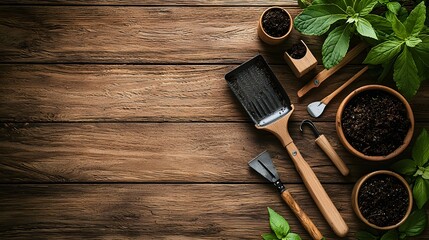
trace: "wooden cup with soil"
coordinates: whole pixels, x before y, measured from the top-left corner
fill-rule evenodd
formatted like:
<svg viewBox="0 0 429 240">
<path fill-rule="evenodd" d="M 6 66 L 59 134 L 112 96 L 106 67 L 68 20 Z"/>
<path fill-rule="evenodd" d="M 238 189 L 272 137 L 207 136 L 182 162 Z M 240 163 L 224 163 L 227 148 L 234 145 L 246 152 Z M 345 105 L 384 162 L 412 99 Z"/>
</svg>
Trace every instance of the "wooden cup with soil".
<svg viewBox="0 0 429 240">
<path fill-rule="evenodd" d="M 259 19 L 257 31 L 260 38 L 264 42 L 271 45 L 276 45 L 282 43 L 289 35 L 292 30 L 293 20 L 291 16 L 288 11 L 283 8 L 279 7 L 270 7 L 263 12 Z"/>
<path fill-rule="evenodd" d="M 408 217 L 412 209 L 413 201 L 411 189 L 405 179 L 399 175 L 393 172 L 385 170 L 380 170 L 368 174 L 359 179 L 355 185 L 352 192 L 352 206 L 355 213 L 364 223 L 373 228 L 381 230 L 389 230 L 397 227 L 403 223 Z"/>
<path fill-rule="evenodd" d="M 412 110 L 409 104 L 403 96 L 396 91 L 388 87 L 380 85 L 368 85 L 357 89 L 351 93 L 344 99 L 340 105 L 336 115 L 336 128 L 338 136 L 341 142 L 349 152 L 360 158 L 372 161 L 380 161 L 392 159 L 404 151 L 409 144 L 413 135 L 414 129 L 414 118 Z"/>
<path fill-rule="evenodd" d="M 286 62 L 292 70 L 296 77 L 300 78 L 301 77 L 317 66 L 317 60 L 311 52 L 305 43 L 301 39 L 301 41 L 294 45 L 284 53 L 284 58 Z"/>
</svg>

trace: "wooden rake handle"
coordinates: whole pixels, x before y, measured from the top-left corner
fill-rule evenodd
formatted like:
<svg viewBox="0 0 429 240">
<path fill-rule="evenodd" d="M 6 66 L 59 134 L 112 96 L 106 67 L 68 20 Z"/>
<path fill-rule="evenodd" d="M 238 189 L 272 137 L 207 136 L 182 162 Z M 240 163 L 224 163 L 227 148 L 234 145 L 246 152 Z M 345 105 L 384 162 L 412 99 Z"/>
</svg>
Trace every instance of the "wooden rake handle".
<svg viewBox="0 0 429 240">
<path fill-rule="evenodd" d="M 346 236 L 349 229 L 347 225 L 337 209 L 321 184 L 314 172 L 309 165 L 303 158 L 295 144 L 292 142 L 285 146 L 288 152 L 288 153 L 294 162 L 297 170 L 309 192 L 322 214 L 337 236 L 342 237 Z"/>
<path fill-rule="evenodd" d="M 298 97 L 302 97 L 312 89 L 317 87 L 329 77 L 348 63 L 362 52 L 367 46 L 367 44 L 363 42 L 361 42 L 346 54 L 344 58 L 335 66 L 329 69 L 325 69 L 320 72 L 309 82 L 300 89 L 297 93 Z"/>
<path fill-rule="evenodd" d="M 308 216 L 301 208 L 298 204 L 294 199 L 288 190 L 285 190 L 281 195 L 283 199 L 292 210 L 299 220 L 304 227 L 314 240 L 320 240 L 324 237 L 323 236 L 319 230 Z"/>
</svg>

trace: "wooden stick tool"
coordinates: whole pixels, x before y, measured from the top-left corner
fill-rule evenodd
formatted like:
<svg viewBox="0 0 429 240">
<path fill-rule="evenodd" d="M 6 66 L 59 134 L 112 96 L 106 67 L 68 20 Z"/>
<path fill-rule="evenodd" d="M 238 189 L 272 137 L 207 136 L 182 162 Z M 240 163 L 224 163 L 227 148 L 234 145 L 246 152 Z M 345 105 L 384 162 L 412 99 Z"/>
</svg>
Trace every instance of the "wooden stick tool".
<svg viewBox="0 0 429 240">
<path fill-rule="evenodd" d="M 320 133 L 312 121 L 307 119 L 302 121 L 300 127 L 300 131 L 303 132 L 303 130 L 302 126 L 306 124 L 310 127 L 314 134 L 316 138 L 315 142 L 324 152 L 331 160 L 343 176 L 347 176 L 350 172 L 348 168 L 344 162 L 339 156 L 334 149 L 328 140 L 324 135 Z"/>
</svg>

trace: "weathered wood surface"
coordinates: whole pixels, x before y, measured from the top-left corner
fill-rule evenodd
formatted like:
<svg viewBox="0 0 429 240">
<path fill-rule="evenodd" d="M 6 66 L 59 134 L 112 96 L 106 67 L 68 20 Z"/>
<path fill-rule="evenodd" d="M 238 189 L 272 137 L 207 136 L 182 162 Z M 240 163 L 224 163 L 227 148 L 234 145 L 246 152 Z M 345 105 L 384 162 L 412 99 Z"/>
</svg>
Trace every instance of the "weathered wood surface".
<svg viewBox="0 0 429 240">
<path fill-rule="evenodd" d="M 129 5 L 136 6 L 164 6 L 208 6 L 206 5 L 215 6 L 228 6 L 232 5 L 259 6 L 270 6 L 274 5 L 287 6 L 297 6 L 297 0 L 286 0 L 282 1 L 274 0 L 255 0 L 251 1 L 243 0 L 161 0 L 163 1 L 155 0 L 143 0 L 145 1 L 137 0 L 40 0 L 36 1 L 28 0 L 2 0 L 0 4 L 4 4 L 41 5 L 118 5 L 125 6 Z"/>
<path fill-rule="evenodd" d="M 296 171 L 292 162 L 278 140 L 271 134 L 257 130 L 249 123 L 123 123 L 29 124 L 3 124 L 0 131 L 0 182 L 206 182 L 265 182 L 247 166 L 247 162 L 267 148 L 274 158 L 279 171 L 284 178 L 285 182 L 292 183 L 302 182 Z M 364 173 L 384 166 L 357 159 L 345 150 L 336 137 L 334 123 L 330 122 L 319 122 L 316 127 L 329 138 L 335 148 L 351 169 L 351 176 L 344 178 L 331 162 L 317 146 L 310 129 L 304 129 L 304 135 L 299 132 L 299 123 L 290 124 L 290 132 L 303 155 L 322 182 L 332 183 L 353 182 Z M 417 132 L 423 127 L 429 128 L 429 123 L 417 125 Z"/>
<path fill-rule="evenodd" d="M 285 151 L 275 137 L 254 128 L 226 85 L 223 74 L 260 52 L 269 61 L 296 108 L 290 127 L 293 138 L 350 226 L 351 232 L 347 239 L 353 239 L 354 233 L 363 227 L 353 214 L 350 204 L 351 189 L 355 180 L 364 173 L 380 168 L 386 168 L 388 164 L 372 164 L 355 158 L 343 148 L 337 139 L 333 120 L 339 102 L 354 88 L 374 81 L 370 72 L 334 99 L 317 123 L 318 128 L 326 135 L 351 169 L 351 177 L 344 178 L 316 145 L 308 128 L 303 135 L 298 131 L 299 121 L 309 117 L 305 109 L 308 103 L 322 99 L 360 69 L 360 65 L 349 65 L 303 99 L 297 100 L 296 91 L 317 72 L 312 72 L 300 80 L 296 79 L 282 59 L 283 51 L 301 38 L 306 42 L 320 62 L 322 38 L 299 36 L 295 31 L 287 43 L 277 47 L 270 47 L 261 43 L 256 34 L 257 19 L 266 7 L 272 5 L 288 6 L 293 17 L 300 12 L 294 1 L 167 0 L 163 1 L 109 0 L 53 0 L 31 1 L 4 0 L 0 4 L 0 210 L 0 239 L 259 239 L 260 234 L 269 231 L 266 209 L 268 205 L 287 217 L 293 229 L 308 240 L 308 236 L 272 186 L 247 167 L 247 161 L 266 148 L 271 152 L 280 174 L 296 199 L 329 239 L 336 239 L 309 196 Z M 424 127 L 429 128 L 429 86 L 427 82 L 411 102 L 417 122 L 416 134 Z M 418 239 L 429 239 L 429 234 L 425 233 Z M 363 60 L 361 56 L 352 63 L 357 64 Z"/>
<path fill-rule="evenodd" d="M 320 59 L 321 39 L 314 37 L 302 37 L 297 34 L 292 34 L 288 44 L 277 47 L 266 47 L 258 38 L 256 33 L 257 19 L 266 7 L 119 7 L 85 6 L 67 7 L 66 14 L 62 6 L 24 6 L 16 7 L 3 5 L 0 9 L 0 31 L 3 37 L 0 38 L 0 62 L 71 62 L 80 63 L 84 62 L 113 63 L 240 63 L 259 53 L 265 54 L 270 62 L 284 64 L 283 53 L 291 44 L 302 38 Z M 290 13 L 294 16 L 301 11 L 297 8 L 290 8 Z"/>
<path fill-rule="evenodd" d="M 224 78 L 225 74 L 237 65 L 183 65 L 179 66 L 169 65 L 141 65 L 56 65 L 8 64 L 0 66 L 0 121 L 16 121 L 21 122 L 44 121 L 196 121 L 249 121 L 248 117 L 229 89 Z M 295 104 L 296 110 L 291 121 L 299 121 L 309 117 L 306 107 L 310 102 L 320 100 L 333 91 L 363 67 L 355 65 L 346 67 L 326 81 L 324 84 L 308 93 L 304 98 L 298 99 L 296 93 L 302 85 L 323 68 L 319 66 L 315 71 L 301 79 L 297 79 L 286 65 L 272 67 L 274 71 L 289 95 L 291 102 Z M 369 83 L 374 83 L 371 73 L 364 75 L 335 98 L 329 105 L 319 121 L 333 121 L 339 104 L 344 97 L 357 87 Z M 419 121 L 429 121 L 427 111 L 429 107 L 429 85 L 427 81 L 412 102 L 415 118 Z"/>
<path fill-rule="evenodd" d="M 292 230 L 300 234 L 305 240 L 309 237 L 291 211 L 282 200 L 273 186 L 266 184 L 158 184 L 142 185 L 138 184 L 68 185 L 40 185 L 2 185 L 0 191 L 2 198 L 0 202 L 0 238 L 5 239 L 32 239 L 36 236 L 42 236 L 49 239 L 127 239 L 131 238 L 146 239 L 258 239 L 260 234 L 269 232 L 268 218 L 266 207 L 269 206 L 285 216 L 290 222 Z M 357 229 L 362 227 L 351 209 L 350 200 L 352 185 L 325 185 L 328 193 L 351 228 L 348 239 L 352 239 Z M 302 207 L 328 239 L 337 239 L 315 206 L 310 197 L 302 185 L 291 184 L 286 186 Z M 418 239 L 429 239 L 428 235 Z"/>
</svg>

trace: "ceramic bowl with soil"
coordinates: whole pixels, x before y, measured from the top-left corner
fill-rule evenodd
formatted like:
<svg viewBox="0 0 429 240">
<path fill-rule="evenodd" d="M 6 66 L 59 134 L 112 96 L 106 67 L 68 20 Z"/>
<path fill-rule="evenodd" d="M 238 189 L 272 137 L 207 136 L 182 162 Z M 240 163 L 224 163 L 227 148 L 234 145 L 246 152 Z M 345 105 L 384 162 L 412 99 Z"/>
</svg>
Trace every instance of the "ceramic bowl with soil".
<svg viewBox="0 0 429 240">
<path fill-rule="evenodd" d="M 381 170 L 370 173 L 359 179 L 353 189 L 352 196 L 352 206 L 357 216 L 367 225 L 376 229 L 383 230 L 387 230 L 395 228 L 404 222 L 411 212 L 413 202 L 411 189 L 405 179 L 393 172 L 385 170 Z"/>
<path fill-rule="evenodd" d="M 292 45 L 292 47 L 287 50 L 284 54 L 284 58 L 287 63 L 292 70 L 296 77 L 300 78 L 301 77 L 317 66 L 317 60 L 311 52 L 305 43 L 302 40 L 297 43 Z"/>
<path fill-rule="evenodd" d="M 347 150 L 356 156 L 367 160 L 376 161 L 381 161 L 391 159 L 403 152 L 410 142 L 414 131 L 414 118 L 412 110 L 409 104 L 403 96 L 391 88 L 380 85 L 368 85 L 357 89 L 348 95 L 340 105 L 336 115 L 336 129 L 340 140 Z"/>
<path fill-rule="evenodd" d="M 279 44 L 285 40 L 291 32 L 293 24 L 293 20 L 291 16 L 288 11 L 283 8 L 279 7 L 270 7 L 264 11 L 260 17 L 258 25 L 258 34 L 261 40 L 268 44 L 273 45 Z"/>
</svg>

